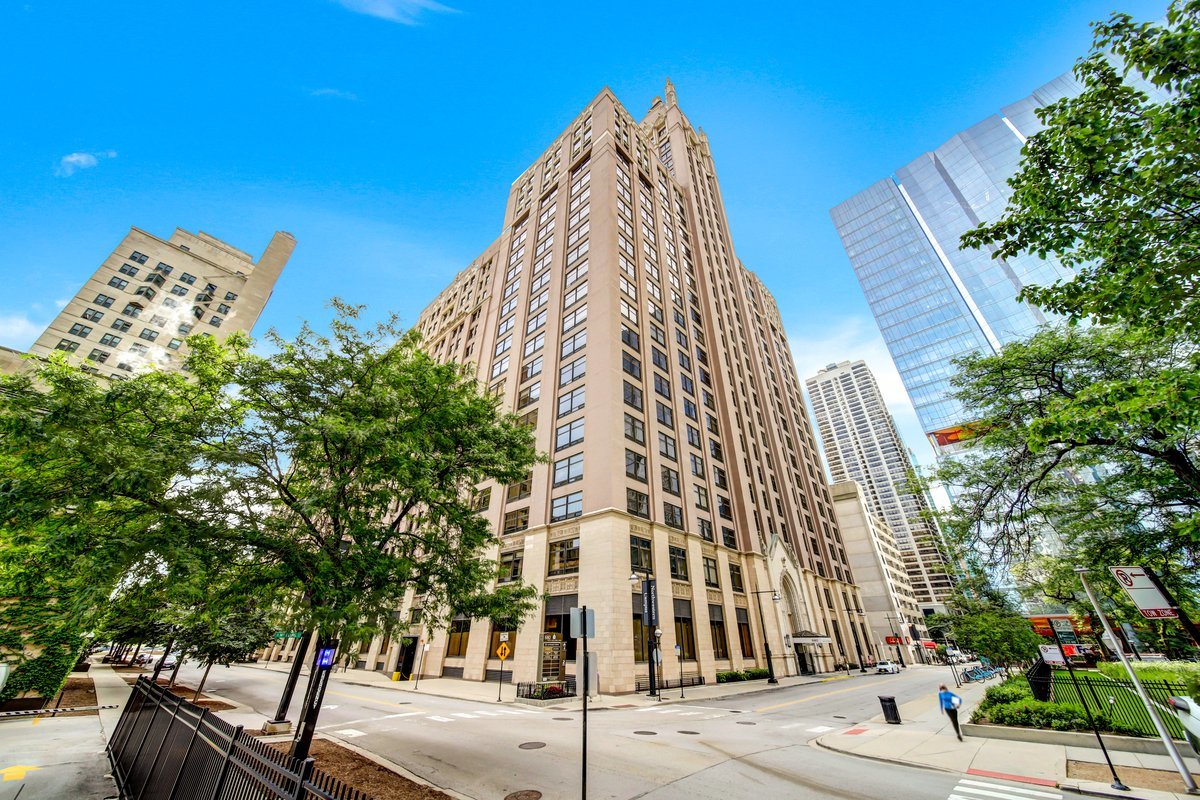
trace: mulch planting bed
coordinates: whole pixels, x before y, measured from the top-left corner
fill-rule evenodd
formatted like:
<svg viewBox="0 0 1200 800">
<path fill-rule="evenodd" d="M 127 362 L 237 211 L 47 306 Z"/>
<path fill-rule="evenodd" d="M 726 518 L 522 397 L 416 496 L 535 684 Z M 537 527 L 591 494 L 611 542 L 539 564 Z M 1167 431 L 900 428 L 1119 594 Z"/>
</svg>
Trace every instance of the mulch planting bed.
<svg viewBox="0 0 1200 800">
<path fill-rule="evenodd" d="M 1132 787 L 1179 793 L 1186 793 L 1186 788 L 1181 777 L 1177 772 L 1121 766 L 1116 769 L 1122 782 Z M 1111 784 L 1113 777 L 1105 764 L 1067 760 L 1067 773 L 1068 777 Z"/>
<path fill-rule="evenodd" d="M 62 692 L 61 701 L 56 704 L 61 708 L 97 706 L 97 698 L 92 678 L 80 676 L 81 677 L 69 677 Z M 98 710 L 70 712 L 58 712 L 55 717 L 98 715 Z M 58 698 L 56 698 L 45 706 L 46 710 L 53 709 Z"/>
<path fill-rule="evenodd" d="M 194 703 L 199 706 L 215 711 L 230 710 L 237 706 L 210 697 L 202 693 L 199 700 L 193 700 L 196 688 L 177 683 L 168 690 L 176 695 Z M 137 674 L 131 675 L 127 674 L 122 676 L 126 682 L 131 684 L 136 683 L 138 675 L 147 674 L 139 670 Z M 160 677 L 158 683 L 165 688 L 169 680 L 169 677 Z"/>
<path fill-rule="evenodd" d="M 314 758 L 316 767 L 366 794 L 373 800 L 452 800 L 445 793 L 414 782 L 335 742 L 327 739 L 314 739 L 309 754 Z M 286 752 L 290 746 L 290 742 L 279 742 L 271 745 Z"/>
</svg>

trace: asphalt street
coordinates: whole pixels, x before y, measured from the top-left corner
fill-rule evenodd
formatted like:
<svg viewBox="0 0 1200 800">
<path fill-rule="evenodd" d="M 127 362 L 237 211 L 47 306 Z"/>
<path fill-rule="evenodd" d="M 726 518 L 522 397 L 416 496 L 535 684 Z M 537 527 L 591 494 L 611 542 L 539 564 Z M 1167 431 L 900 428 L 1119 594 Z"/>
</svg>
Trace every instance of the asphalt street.
<svg viewBox="0 0 1200 800">
<path fill-rule="evenodd" d="M 899 675 L 861 675 L 817 684 L 773 689 L 693 703 L 668 691 L 663 703 L 645 708 L 612 706 L 589 712 L 588 798 L 760 800 L 767 798 L 820 798 L 922 800 L 953 797 L 960 777 L 836 754 L 810 745 L 810 740 L 832 730 L 848 728 L 880 713 L 878 694 L 894 695 L 900 704 L 924 696 L 934 703 L 940 672 L 911 669 Z M 437 786 L 448 787 L 473 798 L 498 800 L 515 791 L 533 789 L 549 799 L 580 796 L 582 716 L 578 709 L 541 708 L 429 696 L 418 691 L 335 684 L 329 687 L 319 725 L 322 733 L 345 740 L 395 762 Z M 285 675 L 256 668 L 214 669 L 207 688 L 268 716 L 275 709 Z M 194 681 L 198 672 L 186 666 L 180 671 L 184 681 Z"/>
</svg>

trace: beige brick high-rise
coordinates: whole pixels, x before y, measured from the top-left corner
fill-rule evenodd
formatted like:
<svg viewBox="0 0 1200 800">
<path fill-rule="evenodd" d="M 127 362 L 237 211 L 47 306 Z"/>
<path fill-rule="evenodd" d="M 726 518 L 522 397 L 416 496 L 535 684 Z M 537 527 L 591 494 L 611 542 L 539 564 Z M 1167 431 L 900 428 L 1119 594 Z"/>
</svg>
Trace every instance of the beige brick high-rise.
<svg viewBox="0 0 1200 800">
<path fill-rule="evenodd" d="M 45 356 L 57 350 L 74 354 L 88 371 L 118 379 L 150 365 L 170 369 L 182 364 L 186 335 L 204 332 L 221 339 L 236 331 L 250 331 L 261 313 L 282 270 L 296 245 L 292 235 L 278 231 L 257 263 L 247 253 L 203 232 L 196 235 L 178 228 L 169 239 L 162 239 L 137 228 L 133 228 L 32 346 L 30 353 Z"/>
<path fill-rule="evenodd" d="M 476 363 L 481 380 L 536 429 L 538 447 L 550 457 L 519 485 L 480 487 L 479 505 L 503 536 L 497 559 L 550 597 L 509 639 L 514 652 L 507 665 L 517 681 L 537 681 L 542 634 L 564 635 L 568 609 L 583 604 L 595 610 L 601 691 L 628 692 L 649 673 L 638 577 L 651 570 L 656 578 L 664 674 L 678 677 L 677 643 L 682 649 L 683 671 L 714 681 L 717 671 L 765 666 L 760 604 L 777 674 L 831 670 L 854 659 L 852 625 L 865 640 L 868 633 L 847 609 L 860 608 L 779 313 L 764 285 L 737 260 L 707 139 L 685 118 L 670 84 L 639 124 L 605 88 L 510 188 L 502 234 L 432 302 L 416 323 L 429 349 L 440 359 Z M 421 673 L 479 680 L 500 670 L 497 633 L 488 622 L 462 619 L 433 635 L 419 662 Z M 420 653 L 426 632 L 414 625 L 410 640 L 376 640 L 362 648 L 359 668 L 409 671 L 413 651 Z M 414 597 L 402 612 L 412 620 L 421 600 Z M 570 640 L 568 672 L 574 672 L 575 643 Z M 290 646 L 267 656 L 287 658 Z"/>
</svg>

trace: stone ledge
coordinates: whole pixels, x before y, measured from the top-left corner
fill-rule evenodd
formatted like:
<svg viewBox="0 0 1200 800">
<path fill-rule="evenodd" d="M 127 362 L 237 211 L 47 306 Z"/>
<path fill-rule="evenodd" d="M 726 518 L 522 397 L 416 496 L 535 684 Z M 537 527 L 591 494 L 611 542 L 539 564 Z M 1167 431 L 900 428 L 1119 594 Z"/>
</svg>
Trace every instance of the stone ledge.
<svg viewBox="0 0 1200 800">
<path fill-rule="evenodd" d="M 1085 747 L 1100 749 L 1094 733 L 1011 727 L 986 724 L 963 723 L 962 728 L 964 734 L 975 737 L 1067 746 Z M 1167 755 L 1165 746 L 1159 739 L 1133 737 L 1101 733 L 1104 743 L 1109 749 L 1126 752 L 1160 755 Z M 1186 747 L 1186 742 L 1177 743 Z"/>
</svg>

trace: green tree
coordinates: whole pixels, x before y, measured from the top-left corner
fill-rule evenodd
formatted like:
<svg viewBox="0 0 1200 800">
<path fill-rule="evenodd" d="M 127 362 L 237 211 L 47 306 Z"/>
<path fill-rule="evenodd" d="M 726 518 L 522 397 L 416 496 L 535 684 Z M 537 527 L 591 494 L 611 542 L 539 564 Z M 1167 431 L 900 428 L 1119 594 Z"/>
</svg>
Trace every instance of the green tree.
<svg viewBox="0 0 1200 800">
<path fill-rule="evenodd" d="M 1198 264 L 1200 241 L 1200 126 L 1200 0 L 1175 0 L 1166 11 L 1166 24 L 1138 23 L 1125 14 L 1115 14 L 1106 22 L 1096 24 L 1092 52 L 1076 64 L 1075 73 L 1085 90 L 1037 111 L 1046 127 L 1026 141 L 1020 171 L 1008 182 L 1014 190 L 1003 218 L 965 234 L 963 244 L 973 247 L 989 246 L 997 259 L 1022 253 L 1053 254 L 1076 271 L 1075 277 L 1049 286 L 1027 287 L 1020 297 L 1075 320 L 1087 319 L 1194 333 L 1200 332 L 1200 286 Z M 1160 91 L 1143 92 L 1125 79 L 1130 74 L 1139 74 Z"/>
<path fill-rule="evenodd" d="M 199 699 L 213 664 L 228 665 L 235 662 L 249 660 L 256 650 L 266 645 L 271 639 L 274 630 L 265 611 L 251 608 L 230 608 L 226 603 L 200 608 L 194 608 L 185 613 L 177 634 L 180 651 L 180 662 L 185 658 L 194 658 L 206 668 L 195 692 L 194 699 Z"/>
<path fill-rule="evenodd" d="M 1033 631 L 1029 621 L 1017 612 L 1008 598 L 998 592 L 980 577 L 974 576 L 960 581 L 947 601 L 949 613 L 934 615 L 928 621 L 929 628 L 947 632 L 960 648 L 984 657 L 1005 668 L 1034 659 L 1042 639 Z"/>
</svg>

